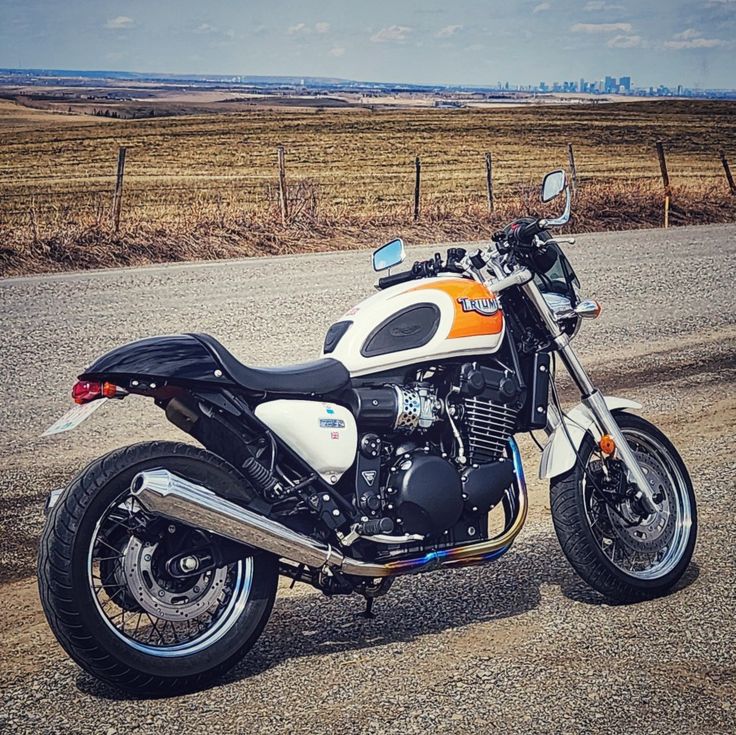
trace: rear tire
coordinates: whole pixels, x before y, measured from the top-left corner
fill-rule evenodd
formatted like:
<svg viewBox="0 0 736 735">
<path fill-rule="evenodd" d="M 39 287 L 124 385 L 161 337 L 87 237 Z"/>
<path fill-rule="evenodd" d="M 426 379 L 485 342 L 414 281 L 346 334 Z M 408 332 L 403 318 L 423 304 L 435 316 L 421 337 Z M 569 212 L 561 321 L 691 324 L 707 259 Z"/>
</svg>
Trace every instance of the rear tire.
<svg viewBox="0 0 736 735">
<path fill-rule="evenodd" d="M 48 516 L 42 535 L 38 563 L 39 590 L 43 608 L 52 630 L 65 651 L 86 671 L 109 684 L 137 694 L 161 696 L 202 688 L 238 663 L 253 646 L 268 621 L 275 597 L 278 577 L 277 558 L 264 553 L 226 566 L 235 569 L 230 586 L 236 603 L 229 607 L 227 625 L 200 645 L 176 651 L 162 641 L 159 649 L 122 636 L 105 616 L 90 580 L 90 546 L 94 546 L 100 520 L 111 506 L 115 508 L 121 493 L 129 488 L 133 477 L 142 470 L 164 468 L 204 485 L 221 495 L 242 495 L 247 484 L 235 468 L 210 452 L 187 444 L 170 442 L 150 442 L 130 446 L 110 453 L 92 462 L 70 483 Z M 129 609 L 135 606 L 135 599 L 119 597 Z M 195 627 L 194 636 L 199 635 L 199 628 Z"/>
<path fill-rule="evenodd" d="M 632 602 L 660 596 L 667 593 L 683 575 L 691 560 L 697 537 L 697 509 L 692 483 L 684 464 L 677 451 L 665 435 L 651 423 L 633 414 L 616 413 L 616 420 L 630 443 L 637 437 L 650 440 L 652 447 L 659 448 L 667 475 L 678 486 L 671 489 L 672 501 L 668 508 L 674 511 L 677 507 L 679 516 L 673 519 L 674 523 L 683 525 L 682 532 L 677 525 L 673 532 L 673 539 L 680 539 L 669 543 L 673 556 L 661 564 L 661 575 L 654 565 L 651 571 L 625 570 L 620 563 L 614 563 L 615 550 L 611 549 L 611 558 L 604 552 L 600 537 L 595 536 L 591 526 L 590 489 L 586 489 L 583 470 L 594 456 L 596 448 L 592 435 L 587 434 L 579 450 L 580 461 L 569 472 L 552 480 L 550 488 L 553 523 L 564 554 L 583 580 L 610 599 L 621 602 Z M 676 494 L 681 503 L 675 506 Z"/>
</svg>

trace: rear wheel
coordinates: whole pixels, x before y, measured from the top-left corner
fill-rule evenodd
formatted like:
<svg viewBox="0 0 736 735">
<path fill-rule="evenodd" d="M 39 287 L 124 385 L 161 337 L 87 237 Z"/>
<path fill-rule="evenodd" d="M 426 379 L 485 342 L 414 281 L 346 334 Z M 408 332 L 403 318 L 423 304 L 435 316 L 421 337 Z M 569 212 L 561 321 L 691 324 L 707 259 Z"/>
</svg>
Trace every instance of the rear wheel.
<svg viewBox="0 0 736 735">
<path fill-rule="evenodd" d="M 601 456 L 592 437 L 587 435 L 579 451 L 580 460 L 568 473 L 553 480 L 551 484 L 551 503 L 554 526 L 564 552 L 573 567 L 586 582 L 609 598 L 621 601 L 634 601 L 662 595 L 672 588 L 685 572 L 691 560 L 697 536 L 697 518 L 696 503 L 691 481 L 679 454 L 663 433 L 652 424 L 634 414 L 618 413 L 616 419 L 652 488 L 657 509 L 655 513 L 649 513 L 635 497 L 636 489 L 626 481 L 625 470 L 621 462 Z"/>
<path fill-rule="evenodd" d="M 268 554 L 218 560 L 218 539 L 200 531 L 161 519 L 148 519 L 129 490 L 133 477 L 142 470 L 165 468 L 221 494 L 235 497 L 244 491 L 245 481 L 233 467 L 205 450 L 181 443 L 151 442 L 117 450 L 91 463 L 72 481 L 50 513 L 43 532 L 39 560 L 39 587 L 44 610 L 55 635 L 70 656 L 91 674 L 121 688 L 145 694 L 167 694 L 201 687 L 236 664 L 251 649 L 267 622 L 275 596 L 278 574 L 276 558 Z"/>
</svg>

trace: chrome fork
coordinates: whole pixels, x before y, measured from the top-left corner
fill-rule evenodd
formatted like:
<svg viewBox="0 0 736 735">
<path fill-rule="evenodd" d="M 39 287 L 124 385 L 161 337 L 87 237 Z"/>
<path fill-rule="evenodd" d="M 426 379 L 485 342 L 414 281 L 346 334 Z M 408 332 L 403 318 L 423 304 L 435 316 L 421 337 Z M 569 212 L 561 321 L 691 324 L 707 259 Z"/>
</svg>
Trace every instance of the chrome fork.
<svg viewBox="0 0 736 735">
<path fill-rule="evenodd" d="M 582 403 L 587 407 L 595 419 L 601 433 L 610 435 L 616 446 L 617 451 L 627 470 L 628 479 L 634 483 L 638 489 L 636 497 L 642 501 L 649 512 L 655 512 L 659 509 L 655 502 L 652 490 L 641 468 L 603 397 L 591 381 L 571 346 L 569 337 L 562 333 L 555 318 L 534 281 L 530 279 L 522 288 L 539 313 L 552 337 L 562 360 L 581 394 Z"/>
</svg>

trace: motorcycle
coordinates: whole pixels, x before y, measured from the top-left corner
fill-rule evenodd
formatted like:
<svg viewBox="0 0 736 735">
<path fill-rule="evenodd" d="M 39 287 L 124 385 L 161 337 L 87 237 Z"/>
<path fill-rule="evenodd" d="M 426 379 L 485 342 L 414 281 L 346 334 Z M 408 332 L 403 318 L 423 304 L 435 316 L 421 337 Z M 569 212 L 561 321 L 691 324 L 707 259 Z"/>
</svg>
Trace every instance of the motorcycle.
<svg viewBox="0 0 736 735">
<path fill-rule="evenodd" d="M 366 599 L 366 614 L 397 576 L 486 563 L 507 553 L 524 525 L 529 504 L 516 433 L 545 431 L 539 476 L 550 481 L 552 521 L 564 553 L 581 578 L 612 601 L 636 601 L 664 594 L 681 578 L 693 554 L 697 530 L 696 501 L 686 467 L 673 445 L 656 426 L 629 411 L 641 407 L 633 401 L 600 394 L 570 345 L 583 320 L 599 316 L 599 303 L 580 299 L 578 279 L 561 246 L 575 241 L 552 236 L 549 230 L 570 220 L 571 197 L 564 170 L 545 176 L 540 197 L 545 204 L 565 195 L 564 213 L 554 219 L 524 218 L 511 223 L 475 252 L 453 247 L 400 273 L 389 272 L 406 258 L 402 240 L 391 241 L 372 254 L 378 290 L 329 327 L 320 360 L 265 370 L 244 365 L 211 335 L 187 334 L 150 338 L 123 345 L 100 357 L 80 375 L 71 392 L 77 407 L 46 432 L 52 434 L 76 427 L 103 403 L 137 395 L 151 398 L 170 422 L 202 445 L 162 441 L 140 443 L 114 451 L 92 462 L 63 489 L 50 493 L 37 566 L 41 599 L 50 626 L 67 653 L 92 675 L 137 694 L 164 694 L 201 688 L 236 664 L 251 648 L 267 623 L 281 576 L 311 585 L 328 595 L 357 593 Z M 571 411 L 561 408 L 555 383 L 556 362 L 563 364 L 582 397 Z"/>
</svg>

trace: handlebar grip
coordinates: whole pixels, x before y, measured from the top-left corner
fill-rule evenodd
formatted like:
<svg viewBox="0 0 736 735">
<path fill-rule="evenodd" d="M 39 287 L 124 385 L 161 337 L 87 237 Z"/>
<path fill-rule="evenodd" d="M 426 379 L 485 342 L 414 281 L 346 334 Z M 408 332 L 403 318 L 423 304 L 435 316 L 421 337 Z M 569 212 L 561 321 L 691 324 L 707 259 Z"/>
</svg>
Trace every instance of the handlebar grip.
<svg viewBox="0 0 736 735">
<path fill-rule="evenodd" d="M 535 235 L 537 235 L 545 229 L 547 221 L 543 219 L 539 219 L 527 224 L 519 226 L 515 233 L 518 242 L 523 243 L 530 243 Z"/>
<path fill-rule="evenodd" d="M 413 270 L 409 270 L 391 275 L 385 276 L 378 279 L 378 285 L 380 289 L 383 289 L 416 279 Z"/>
</svg>

